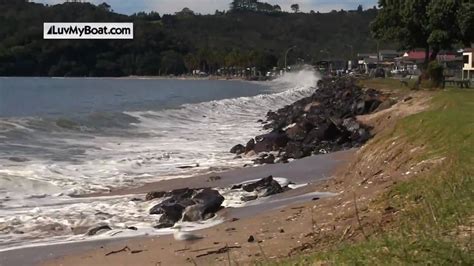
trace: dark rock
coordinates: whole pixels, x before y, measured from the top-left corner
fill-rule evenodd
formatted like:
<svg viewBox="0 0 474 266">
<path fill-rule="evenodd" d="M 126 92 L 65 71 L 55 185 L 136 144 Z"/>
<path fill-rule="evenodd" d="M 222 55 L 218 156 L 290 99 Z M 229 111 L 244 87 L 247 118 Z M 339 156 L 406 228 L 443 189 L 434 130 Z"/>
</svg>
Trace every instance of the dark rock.
<svg viewBox="0 0 474 266">
<path fill-rule="evenodd" d="M 182 218 L 182 213 L 184 209 L 183 205 L 178 204 L 174 204 L 172 205 L 165 205 L 161 206 L 162 214 L 159 220 L 160 225 L 161 224 L 173 224 L 173 225 Z"/>
<path fill-rule="evenodd" d="M 183 213 L 183 221 L 188 221 L 193 222 L 203 220 L 203 216 L 205 208 L 206 207 L 201 204 L 197 204 L 186 207 L 186 208 Z"/>
<path fill-rule="evenodd" d="M 255 141 L 254 139 L 250 139 L 247 143 L 245 147 L 245 153 L 249 152 L 253 150 L 255 146 Z"/>
<path fill-rule="evenodd" d="M 297 159 L 305 157 L 310 155 L 311 153 L 311 147 L 305 146 L 303 143 L 299 142 L 293 141 L 288 143 L 285 149 L 285 157 L 287 158 L 289 157 Z"/>
<path fill-rule="evenodd" d="M 246 148 L 246 147 L 241 144 L 239 144 L 235 145 L 235 146 L 231 148 L 230 153 L 239 154 L 241 154 L 245 152 Z"/>
<path fill-rule="evenodd" d="M 273 164 L 275 161 L 275 156 L 272 154 L 265 154 L 260 157 L 254 160 L 254 163 L 259 164 Z"/>
<path fill-rule="evenodd" d="M 356 85 L 354 79 L 348 78 L 331 79 L 327 78 L 318 82 L 318 89 L 310 96 L 297 101 L 278 110 L 268 112 L 266 123 L 263 127 L 271 132 L 258 136 L 248 142 L 245 148 L 246 154 L 253 150 L 256 153 L 279 151 L 277 162 L 285 162 L 290 158 L 296 159 L 311 155 L 336 151 L 360 146 L 371 137 L 369 128 L 355 120 L 356 116 L 367 114 L 380 110 L 395 103 L 394 101 L 372 89 L 362 89 Z M 260 157 L 254 163 L 263 163 L 261 159 L 266 157 Z"/>
<path fill-rule="evenodd" d="M 191 198 L 195 191 L 195 190 L 187 188 L 183 188 L 181 189 L 176 189 L 169 192 L 165 195 L 168 196 L 172 197 L 176 200 L 179 201 L 186 198 Z"/>
<path fill-rule="evenodd" d="M 241 199 L 241 201 L 246 202 L 254 200 L 255 200 L 259 197 L 256 195 L 251 195 L 247 196 L 243 196 L 239 199 Z"/>
<path fill-rule="evenodd" d="M 283 190 L 279 183 L 274 180 L 272 176 L 268 176 L 268 177 L 260 179 L 259 181 L 253 183 L 242 185 L 242 189 L 248 192 L 252 192 L 255 191 L 259 192 L 262 196 L 267 196 L 283 192 Z"/>
<path fill-rule="evenodd" d="M 173 227 L 174 225 L 174 223 L 161 223 L 153 227 L 156 229 L 160 229 Z"/>
<path fill-rule="evenodd" d="M 210 176 L 209 178 L 208 176 L 208 181 L 212 182 L 215 181 L 221 180 L 221 177 L 219 176 Z"/>
<path fill-rule="evenodd" d="M 294 141 L 301 141 L 305 139 L 307 133 L 306 128 L 298 124 L 297 123 L 295 126 L 289 128 L 285 131 L 289 139 L 290 139 Z"/>
<path fill-rule="evenodd" d="M 168 193 L 164 191 L 156 191 L 154 192 L 150 192 L 146 194 L 145 199 L 146 200 L 148 200 L 146 201 L 152 200 L 156 198 L 161 198 L 163 197 Z"/>
<path fill-rule="evenodd" d="M 138 228 L 134 226 L 127 227 L 128 231 L 129 230 L 137 231 L 138 229 Z"/>
<path fill-rule="evenodd" d="M 196 204 L 200 204 L 204 206 L 205 207 L 204 212 L 207 213 L 212 213 L 217 212 L 221 207 L 222 202 L 223 204 L 224 198 L 217 190 L 209 189 L 204 189 L 198 193 L 192 198 L 195 203 L 196 201 Z"/>
<path fill-rule="evenodd" d="M 256 240 L 255 239 L 253 235 L 250 235 L 247 241 L 247 242 L 252 243 Z"/>
<path fill-rule="evenodd" d="M 282 147 L 286 145 L 288 141 L 288 137 L 286 135 L 283 131 L 274 131 L 267 134 L 257 136 L 255 139 L 256 140 L 255 145 L 253 149 L 256 153 L 264 152 L 275 151 Z"/>
<path fill-rule="evenodd" d="M 110 226 L 106 225 L 98 225 L 98 226 L 90 228 L 87 232 L 86 235 L 91 236 L 99 234 L 100 232 L 109 231 L 113 229 Z"/>
<path fill-rule="evenodd" d="M 199 192 L 191 199 L 194 204 L 190 204 L 186 206 L 183 215 L 183 221 L 194 221 L 205 220 L 213 217 L 215 212 L 217 212 L 221 207 L 222 202 L 224 201 L 224 197 L 217 191 L 212 189 L 204 189 Z M 182 202 L 179 203 L 182 204 Z"/>
</svg>

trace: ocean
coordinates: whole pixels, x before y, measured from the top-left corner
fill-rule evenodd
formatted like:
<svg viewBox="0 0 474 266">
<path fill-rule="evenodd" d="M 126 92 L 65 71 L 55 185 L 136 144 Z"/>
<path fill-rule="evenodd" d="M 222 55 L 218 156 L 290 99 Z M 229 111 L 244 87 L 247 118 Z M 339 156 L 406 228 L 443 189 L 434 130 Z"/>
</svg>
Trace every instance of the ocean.
<svg viewBox="0 0 474 266">
<path fill-rule="evenodd" d="M 288 74 L 274 81 L 264 82 L 122 78 L 118 79 L 96 78 L 0 78 L 0 249 L 62 241 L 72 241 L 80 238 L 72 228 L 88 227 L 103 223 L 119 228 L 133 227 L 147 229 L 141 232 L 151 232 L 157 218 L 148 216 L 148 210 L 155 202 L 140 202 L 132 200 L 136 195 L 101 197 L 77 197 L 92 193 L 109 191 L 114 188 L 135 187 L 150 182 L 174 178 L 181 178 L 243 166 L 250 158 L 236 159 L 228 150 L 237 143 L 245 144 L 250 138 L 263 132 L 259 119 L 263 119 L 268 111 L 280 108 L 312 93 L 317 80 L 316 74 L 307 70 L 296 73 Z"/>
</svg>

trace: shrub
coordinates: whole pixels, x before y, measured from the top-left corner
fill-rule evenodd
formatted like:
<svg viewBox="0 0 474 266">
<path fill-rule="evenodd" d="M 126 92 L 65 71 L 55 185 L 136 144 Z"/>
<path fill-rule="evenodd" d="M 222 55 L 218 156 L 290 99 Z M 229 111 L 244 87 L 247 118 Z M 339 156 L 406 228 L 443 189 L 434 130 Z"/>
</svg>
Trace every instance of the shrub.
<svg viewBox="0 0 474 266">
<path fill-rule="evenodd" d="M 427 74 L 431 82 L 431 87 L 440 87 L 443 81 L 443 71 L 444 69 L 442 65 L 441 65 L 436 61 L 431 61 L 428 65 L 427 70 Z"/>
</svg>

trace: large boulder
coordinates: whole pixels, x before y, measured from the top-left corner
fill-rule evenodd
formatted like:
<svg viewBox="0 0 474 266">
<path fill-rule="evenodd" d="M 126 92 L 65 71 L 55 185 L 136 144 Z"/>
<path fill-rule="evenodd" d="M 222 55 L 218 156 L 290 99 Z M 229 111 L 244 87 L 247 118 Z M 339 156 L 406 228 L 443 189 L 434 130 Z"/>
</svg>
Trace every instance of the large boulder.
<svg viewBox="0 0 474 266">
<path fill-rule="evenodd" d="M 197 204 L 189 206 L 184 210 L 183 215 L 183 221 L 188 221 L 192 222 L 199 221 L 204 219 L 205 207 L 204 205 L 200 204 Z"/>
<path fill-rule="evenodd" d="M 277 130 L 279 131 L 274 131 L 267 134 L 260 135 L 255 138 L 256 141 L 253 150 L 257 153 L 264 152 L 275 151 L 286 145 L 289 139 L 283 131 Z"/>
<path fill-rule="evenodd" d="M 184 209 L 183 205 L 177 204 L 171 204 L 167 205 L 163 205 L 159 208 L 161 208 L 161 212 L 162 214 L 159 220 L 159 225 L 161 225 L 161 228 L 167 227 L 171 227 L 172 226 L 182 218 L 182 213 Z"/>
<path fill-rule="evenodd" d="M 295 125 L 287 129 L 286 130 L 285 132 L 289 139 L 296 141 L 300 141 L 304 140 L 307 134 L 306 128 L 299 124 L 295 124 Z"/>
<path fill-rule="evenodd" d="M 259 180 L 256 182 L 243 185 L 242 188 L 244 191 L 251 192 L 257 191 L 261 196 L 267 196 L 283 192 L 284 191 L 283 189 L 278 182 L 274 180 L 272 176 L 268 176 Z"/>
<path fill-rule="evenodd" d="M 250 139 L 247 143 L 245 147 L 245 153 L 247 153 L 254 150 L 255 145 L 255 141 L 252 137 L 252 139 Z"/>
<path fill-rule="evenodd" d="M 239 155 L 237 154 L 241 154 L 245 152 L 246 148 L 246 147 L 241 144 L 239 144 L 235 145 L 235 146 L 231 148 L 230 153 L 233 153 Z"/>
<path fill-rule="evenodd" d="M 224 201 L 224 197 L 217 191 L 212 189 L 204 189 L 198 193 L 191 199 L 197 204 L 191 205 L 186 207 L 183 213 L 183 221 L 195 221 L 204 220 L 210 217 L 214 216 L 214 213 L 221 209 L 221 205 Z"/>
<path fill-rule="evenodd" d="M 217 212 L 221 207 L 222 202 L 223 204 L 224 198 L 217 190 L 210 189 L 206 188 L 208 189 L 204 189 L 196 194 L 192 199 L 196 204 L 204 206 L 204 213 Z"/>
</svg>

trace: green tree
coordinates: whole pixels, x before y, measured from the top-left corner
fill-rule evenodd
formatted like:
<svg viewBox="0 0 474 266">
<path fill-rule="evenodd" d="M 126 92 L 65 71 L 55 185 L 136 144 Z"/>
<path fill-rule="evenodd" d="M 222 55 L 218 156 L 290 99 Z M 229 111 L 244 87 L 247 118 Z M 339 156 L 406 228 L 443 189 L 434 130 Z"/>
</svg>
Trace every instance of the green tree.
<svg viewBox="0 0 474 266">
<path fill-rule="evenodd" d="M 425 68 L 430 60 L 434 60 L 441 49 L 449 48 L 461 40 L 461 35 L 458 14 L 462 8 L 460 1 L 456 0 L 446 0 L 442 1 L 432 0 L 402 0 L 398 1 L 386 0 L 379 0 L 379 6 L 381 9 L 371 26 L 373 34 L 377 39 L 394 41 L 398 42 L 401 48 L 406 49 L 425 48 Z"/>
<path fill-rule="evenodd" d="M 461 6 L 458 12 L 457 16 L 458 20 L 457 22 L 459 26 L 461 40 L 466 47 L 470 46 L 473 41 L 474 43 L 474 3 L 471 2 L 473 1 L 465 1 Z"/>
<path fill-rule="evenodd" d="M 293 4 L 292 3 L 291 8 L 294 12 L 294 13 L 298 13 L 299 11 L 299 4 Z"/>
</svg>

